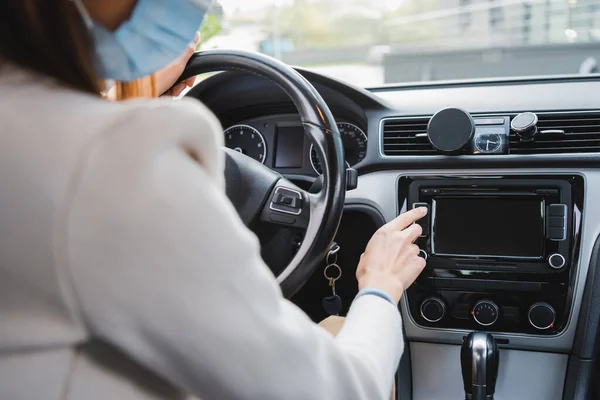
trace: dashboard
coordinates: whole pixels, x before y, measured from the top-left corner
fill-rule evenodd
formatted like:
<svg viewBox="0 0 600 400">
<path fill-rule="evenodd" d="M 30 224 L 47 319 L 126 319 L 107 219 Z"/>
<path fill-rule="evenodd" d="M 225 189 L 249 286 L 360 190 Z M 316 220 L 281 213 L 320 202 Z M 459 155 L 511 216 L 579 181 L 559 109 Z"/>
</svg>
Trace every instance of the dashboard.
<svg viewBox="0 0 600 400">
<path fill-rule="evenodd" d="M 412 399 L 442 399 L 463 397 L 458 357 L 461 342 L 468 333 L 477 330 L 492 332 L 503 351 L 497 398 L 572 399 L 581 384 L 581 376 L 590 376 L 600 343 L 600 282 L 595 270 L 600 260 L 600 207 L 600 75 L 423 83 L 363 89 L 302 69 L 297 69 L 323 95 L 337 121 L 343 138 L 347 164 L 359 171 L 358 187 L 346 193 L 346 206 L 372 208 L 386 223 L 413 206 L 426 206 L 431 210 L 429 219 L 422 221 L 424 235 L 417 241 L 427 262 L 426 270 L 403 298 L 400 305 L 412 369 Z M 302 130 L 295 107 L 279 87 L 259 77 L 228 71 L 201 82 L 188 94 L 206 104 L 218 116 L 224 128 L 225 144 L 266 165 L 305 188 L 319 177 L 319 162 Z M 363 227 L 345 225 L 343 234 L 358 235 Z"/>
</svg>

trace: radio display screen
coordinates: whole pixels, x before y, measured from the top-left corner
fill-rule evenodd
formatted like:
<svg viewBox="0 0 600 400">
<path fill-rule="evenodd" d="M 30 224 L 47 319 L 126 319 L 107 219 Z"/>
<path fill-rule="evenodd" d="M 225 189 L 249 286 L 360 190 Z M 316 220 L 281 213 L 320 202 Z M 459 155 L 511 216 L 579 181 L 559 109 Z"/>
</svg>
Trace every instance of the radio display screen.
<svg viewBox="0 0 600 400">
<path fill-rule="evenodd" d="M 544 247 L 544 204 L 541 198 L 516 198 L 512 197 L 496 198 L 467 198 L 441 197 L 433 200 L 433 222 L 432 253 L 441 256 L 480 256 L 522 258 L 542 258 Z"/>
</svg>

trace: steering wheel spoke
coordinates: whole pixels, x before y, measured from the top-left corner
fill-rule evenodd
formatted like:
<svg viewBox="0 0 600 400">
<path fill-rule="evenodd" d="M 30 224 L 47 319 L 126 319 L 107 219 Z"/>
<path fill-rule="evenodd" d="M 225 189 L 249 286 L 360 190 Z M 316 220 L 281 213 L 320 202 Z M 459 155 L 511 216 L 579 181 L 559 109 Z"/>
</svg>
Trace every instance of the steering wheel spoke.
<svg viewBox="0 0 600 400">
<path fill-rule="evenodd" d="M 282 178 L 276 184 L 273 188 L 264 205 L 260 216 L 260 220 L 268 223 L 302 229 L 306 229 L 310 220 L 311 210 L 311 200 L 314 196 L 301 189 L 286 179 Z"/>
</svg>

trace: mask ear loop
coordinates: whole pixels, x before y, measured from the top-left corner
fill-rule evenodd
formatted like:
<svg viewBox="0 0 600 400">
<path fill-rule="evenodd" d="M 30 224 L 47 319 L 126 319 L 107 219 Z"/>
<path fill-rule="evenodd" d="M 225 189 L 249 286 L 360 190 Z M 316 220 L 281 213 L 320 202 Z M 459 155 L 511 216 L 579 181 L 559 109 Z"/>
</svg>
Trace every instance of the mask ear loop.
<svg viewBox="0 0 600 400">
<path fill-rule="evenodd" d="M 84 22 L 88 29 L 92 29 L 94 25 L 93 19 L 92 19 L 87 10 L 81 1 L 82 0 L 70 0 L 75 6 L 77 9 Z"/>
</svg>

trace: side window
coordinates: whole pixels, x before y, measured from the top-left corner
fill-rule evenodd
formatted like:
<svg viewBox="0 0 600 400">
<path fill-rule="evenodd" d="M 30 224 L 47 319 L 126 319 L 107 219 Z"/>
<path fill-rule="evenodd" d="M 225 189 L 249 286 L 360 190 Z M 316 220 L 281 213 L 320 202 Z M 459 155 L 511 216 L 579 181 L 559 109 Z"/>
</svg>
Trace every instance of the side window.
<svg viewBox="0 0 600 400">
<path fill-rule="evenodd" d="M 460 0 L 459 3 L 460 8 L 458 22 L 459 26 L 462 31 L 467 30 L 471 26 L 472 18 L 470 7 L 472 2 L 471 0 Z"/>
<path fill-rule="evenodd" d="M 500 2 L 497 0 L 489 0 L 492 5 L 495 3 L 497 4 L 495 6 L 491 6 L 489 10 L 489 23 L 492 30 L 496 30 L 502 27 L 504 19 L 504 7 L 500 5 L 497 5 Z"/>
</svg>

